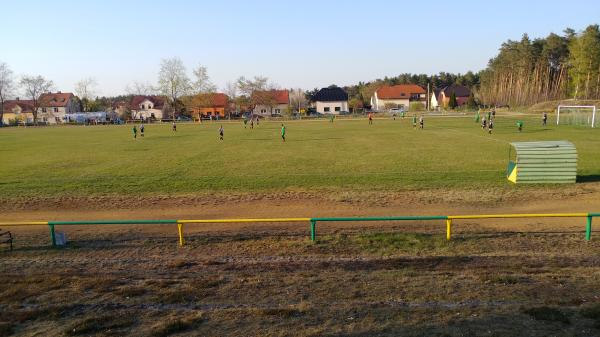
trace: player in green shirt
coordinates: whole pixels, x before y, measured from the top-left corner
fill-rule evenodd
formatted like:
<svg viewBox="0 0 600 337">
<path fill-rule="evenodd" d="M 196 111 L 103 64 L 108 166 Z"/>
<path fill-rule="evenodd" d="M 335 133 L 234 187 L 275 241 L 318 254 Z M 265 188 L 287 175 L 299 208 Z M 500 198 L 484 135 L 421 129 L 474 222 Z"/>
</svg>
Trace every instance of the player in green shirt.
<svg viewBox="0 0 600 337">
<path fill-rule="evenodd" d="M 285 135 L 286 129 L 283 123 L 282 122 L 281 133 L 282 141 L 285 142 Z"/>
<path fill-rule="evenodd" d="M 137 127 L 134 125 L 132 129 L 134 137 L 135 140 L 137 137 Z"/>
<path fill-rule="evenodd" d="M 413 124 L 413 128 L 416 129 L 417 123 L 417 119 L 416 115 L 413 115 L 413 119 L 412 120 Z"/>
<path fill-rule="evenodd" d="M 522 132 L 523 125 L 523 121 L 518 120 L 516 124 L 517 124 L 519 132 Z"/>
</svg>

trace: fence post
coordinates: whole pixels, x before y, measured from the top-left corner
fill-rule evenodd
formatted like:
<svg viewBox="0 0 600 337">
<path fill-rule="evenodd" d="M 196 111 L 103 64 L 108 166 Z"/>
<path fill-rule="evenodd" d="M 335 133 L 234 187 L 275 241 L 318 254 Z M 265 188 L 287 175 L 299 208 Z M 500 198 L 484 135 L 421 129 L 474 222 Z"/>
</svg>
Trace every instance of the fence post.
<svg viewBox="0 0 600 337">
<path fill-rule="evenodd" d="M 53 247 L 56 247 L 56 243 L 55 228 L 53 224 L 49 224 L 49 228 L 50 232 L 51 242 Z"/>
<path fill-rule="evenodd" d="M 590 215 L 587 216 L 586 231 L 586 240 L 589 241 L 591 240 L 592 226 L 592 216 Z"/>
<path fill-rule="evenodd" d="M 314 220 L 310 220 L 311 239 L 311 241 L 315 242 L 316 240 L 316 221 Z"/>
<path fill-rule="evenodd" d="M 185 242 L 183 234 L 183 225 L 182 223 L 178 223 L 177 226 L 178 226 L 179 240 L 179 244 L 180 246 L 184 246 Z"/>
<path fill-rule="evenodd" d="M 446 238 L 448 241 L 451 240 L 451 233 L 452 219 L 446 219 Z"/>
</svg>

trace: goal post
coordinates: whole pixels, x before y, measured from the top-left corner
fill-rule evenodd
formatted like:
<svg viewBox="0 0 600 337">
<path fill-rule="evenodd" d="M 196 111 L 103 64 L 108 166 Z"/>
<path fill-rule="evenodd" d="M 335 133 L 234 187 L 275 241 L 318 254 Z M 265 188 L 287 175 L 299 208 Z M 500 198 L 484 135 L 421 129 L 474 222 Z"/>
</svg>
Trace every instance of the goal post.
<svg viewBox="0 0 600 337">
<path fill-rule="evenodd" d="M 557 109 L 557 125 L 563 124 L 574 125 L 591 125 L 591 127 L 596 127 L 597 122 L 596 117 L 596 106 L 592 105 L 585 106 L 567 105 L 559 105 Z"/>
</svg>

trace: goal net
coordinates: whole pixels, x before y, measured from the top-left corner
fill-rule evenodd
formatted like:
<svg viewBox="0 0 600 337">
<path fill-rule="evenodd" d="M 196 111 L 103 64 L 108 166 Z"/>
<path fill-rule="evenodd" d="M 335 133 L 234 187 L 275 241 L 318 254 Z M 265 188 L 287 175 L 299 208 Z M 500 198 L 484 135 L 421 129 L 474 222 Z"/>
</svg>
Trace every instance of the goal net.
<svg viewBox="0 0 600 337">
<path fill-rule="evenodd" d="M 598 121 L 596 118 L 596 106 L 566 106 L 560 105 L 557 109 L 557 125 L 574 125 L 589 126 L 594 127 L 598 126 Z"/>
</svg>

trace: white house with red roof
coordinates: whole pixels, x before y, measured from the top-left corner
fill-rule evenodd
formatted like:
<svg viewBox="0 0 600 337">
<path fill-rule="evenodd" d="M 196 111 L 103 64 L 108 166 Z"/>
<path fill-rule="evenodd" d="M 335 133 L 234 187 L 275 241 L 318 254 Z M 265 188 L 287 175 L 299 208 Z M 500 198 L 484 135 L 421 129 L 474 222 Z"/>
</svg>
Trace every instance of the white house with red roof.
<svg viewBox="0 0 600 337">
<path fill-rule="evenodd" d="M 289 107 L 290 102 L 289 97 L 289 90 L 269 90 L 267 91 L 255 91 L 252 95 L 251 100 L 254 105 L 253 113 L 259 115 L 266 116 L 270 116 L 273 114 L 281 114 L 285 112 Z"/>
<path fill-rule="evenodd" d="M 425 89 L 415 84 L 401 84 L 403 85 L 383 86 L 376 90 L 371 99 L 371 104 L 374 110 L 379 111 L 385 111 L 394 108 L 400 109 L 408 112 L 411 102 L 419 102 L 425 105 L 427 97 Z"/>
<path fill-rule="evenodd" d="M 137 95 L 132 97 L 129 107 L 131 111 L 131 115 L 133 119 L 157 119 L 159 120 L 169 116 L 166 116 L 167 101 L 166 97 L 158 96 L 151 96 Z"/>
<path fill-rule="evenodd" d="M 60 92 L 54 93 L 49 92 L 41 95 L 38 100 L 38 120 L 50 124 L 57 124 L 65 122 L 66 118 L 66 114 L 77 112 L 77 105 L 74 99 L 75 97 L 73 93 L 64 93 Z"/>
</svg>

